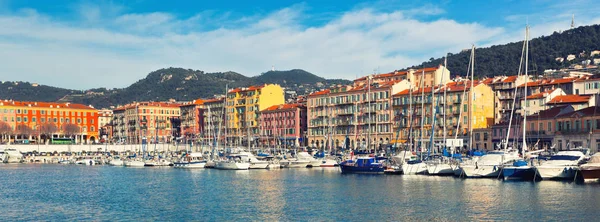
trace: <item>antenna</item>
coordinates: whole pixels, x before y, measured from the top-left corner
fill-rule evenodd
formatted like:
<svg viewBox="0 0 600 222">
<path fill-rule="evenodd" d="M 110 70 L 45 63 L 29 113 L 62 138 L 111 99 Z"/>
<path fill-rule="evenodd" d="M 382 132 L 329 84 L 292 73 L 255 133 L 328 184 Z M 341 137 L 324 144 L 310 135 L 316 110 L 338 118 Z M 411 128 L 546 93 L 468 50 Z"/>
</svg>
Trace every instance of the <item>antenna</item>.
<svg viewBox="0 0 600 222">
<path fill-rule="evenodd" d="M 572 16 L 571 27 L 571 29 L 575 28 L 574 17 L 574 13 Z"/>
</svg>

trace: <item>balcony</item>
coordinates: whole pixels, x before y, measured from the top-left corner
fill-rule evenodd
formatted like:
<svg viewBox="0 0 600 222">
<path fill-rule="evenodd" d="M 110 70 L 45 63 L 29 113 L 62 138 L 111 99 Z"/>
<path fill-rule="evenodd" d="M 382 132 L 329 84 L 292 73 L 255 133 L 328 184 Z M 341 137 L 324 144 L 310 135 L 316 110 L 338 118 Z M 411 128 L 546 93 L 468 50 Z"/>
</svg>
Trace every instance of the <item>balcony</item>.
<svg viewBox="0 0 600 222">
<path fill-rule="evenodd" d="M 570 135 L 577 134 L 584 135 L 590 134 L 590 130 L 588 129 L 561 129 L 556 132 L 556 134 Z"/>
</svg>

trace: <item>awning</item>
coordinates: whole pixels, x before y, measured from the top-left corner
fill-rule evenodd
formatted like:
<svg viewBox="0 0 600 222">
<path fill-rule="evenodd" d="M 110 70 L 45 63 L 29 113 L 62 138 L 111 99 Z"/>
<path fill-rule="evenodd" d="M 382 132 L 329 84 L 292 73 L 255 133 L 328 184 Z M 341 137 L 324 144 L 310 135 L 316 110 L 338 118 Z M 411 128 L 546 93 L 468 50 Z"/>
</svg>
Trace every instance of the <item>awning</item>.
<svg viewBox="0 0 600 222">
<path fill-rule="evenodd" d="M 388 143 L 392 144 L 397 143 L 405 143 L 408 141 L 404 139 L 398 139 L 400 140 L 393 139 L 395 140 L 392 140 Z"/>
</svg>

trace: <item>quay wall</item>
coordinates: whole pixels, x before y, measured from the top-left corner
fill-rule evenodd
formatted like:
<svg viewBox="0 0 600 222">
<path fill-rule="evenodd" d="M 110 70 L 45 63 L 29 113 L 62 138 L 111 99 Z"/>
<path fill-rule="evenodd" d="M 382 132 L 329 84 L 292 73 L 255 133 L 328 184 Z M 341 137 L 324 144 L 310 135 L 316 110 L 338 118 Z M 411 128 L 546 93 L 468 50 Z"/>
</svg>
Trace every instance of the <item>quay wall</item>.
<svg viewBox="0 0 600 222">
<path fill-rule="evenodd" d="M 9 148 L 13 148 L 23 153 L 36 151 L 39 152 L 84 152 L 82 151 L 89 152 L 108 151 L 127 152 L 125 151 L 134 152 L 141 152 L 143 148 L 141 144 L 129 144 L 125 145 L 121 144 L 116 145 L 112 144 L 107 145 L 103 144 L 87 145 L 46 145 L 42 144 L 38 145 L 14 144 L 9 145 L 0 145 L 0 150 Z M 186 150 L 186 148 L 190 150 L 189 146 L 182 145 L 166 144 L 157 144 L 155 147 L 154 144 L 147 145 L 145 150 L 152 152 L 156 150 L 157 152 L 170 151 Z M 195 151 L 199 151 L 202 149 L 199 147 L 193 147 L 192 150 Z"/>
</svg>

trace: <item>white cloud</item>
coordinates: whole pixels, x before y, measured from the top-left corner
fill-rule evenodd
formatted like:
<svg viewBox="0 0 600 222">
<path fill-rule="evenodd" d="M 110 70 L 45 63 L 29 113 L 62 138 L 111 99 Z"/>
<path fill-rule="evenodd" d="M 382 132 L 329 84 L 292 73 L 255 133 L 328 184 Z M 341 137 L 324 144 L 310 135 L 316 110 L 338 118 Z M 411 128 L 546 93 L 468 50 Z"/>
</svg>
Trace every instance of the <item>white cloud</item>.
<svg viewBox="0 0 600 222">
<path fill-rule="evenodd" d="M 303 5 L 296 5 L 267 14 L 234 19 L 227 14 L 219 15 L 206 11 L 184 19 L 168 13 L 156 12 L 142 14 L 122 13 L 122 7 L 95 8 L 91 6 L 82 6 L 78 8 L 85 11 L 84 21 L 78 24 L 38 13 L 33 10 L 12 14 L 0 14 L 0 53 L 0 80 L 20 80 L 78 89 L 97 87 L 124 87 L 145 76 L 148 72 L 163 67 L 180 67 L 204 70 L 208 72 L 232 70 L 251 76 L 267 70 L 273 65 L 280 70 L 300 68 L 324 77 L 351 79 L 371 72 L 378 67 L 383 72 L 398 69 L 417 64 L 431 57 L 437 57 L 469 47 L 471 43 L 489 44 L 498 41 L 498 37 L 514 36 L 503 28 L 489 27 L 476 23 L 462 23 L 449 19 L 421 20 L 414 16 L 415 12 L 429 9 L 428 13 L 438 15 L 444 13 L 442 9 L 434 7 L 394 11 L 384 14 L 373 9 L 363 8 L 348 11 L 320 26 L 307 26 L 303 24 Z"/>
</svg>

